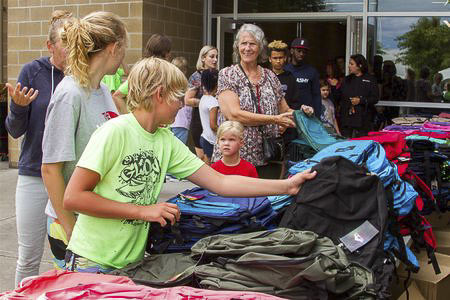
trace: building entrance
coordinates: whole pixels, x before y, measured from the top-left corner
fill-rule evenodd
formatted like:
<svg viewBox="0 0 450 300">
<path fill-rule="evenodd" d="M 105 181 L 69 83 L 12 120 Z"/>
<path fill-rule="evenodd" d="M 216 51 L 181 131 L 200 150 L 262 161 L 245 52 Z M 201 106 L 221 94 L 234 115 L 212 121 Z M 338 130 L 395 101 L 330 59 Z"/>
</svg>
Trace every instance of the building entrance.
<svg viewBox="0 0 450 300">
<path fill-rule="evenodd" d="M 322 19 L 314 19 L 302 21 L 286 20 L 255 20 L 235 21 L 231 19 L 226 19 L 217 17 L 217 29 L 212 40 L 216 39 L 216 44 L 219 50 L 220 67 L 228 66 L 233 63 L 232 56 L 234 37 L 240 26 L 244 23 L 252 23 L 258 25 L 264 32 L 268 43 L 274 40 L 282 40 L 290 46 L 292 40 L 299 36 L 308 39 L 311 47 L 306 60 L 317 69 L 321 75 L 324 75 L 326 65 L 329 60 L 333 60 L 339 56 L 345 57 L 347 62 L 350 55 L 361 51 L 361 38 L 362 22 L 358 19 L 351 17 L 330 20 Z"/>
<path fill-rule="evenodd" d="M 274 40 L 282 40 L 290 46 L 291 42 L 298 36 L 300 36 L 307 39 L 311 48 L 307 55 L 306 61 L 315 67 L 321 75 L 324 75 L 326 64 L 328 60 L 334 60 L 336 56 L 341 56 L 345 57 L 346 53 L 346 21 L 319 21 L 295 22 L 271 22 L 256 22 L 255 24 L 261 27 L 265 34 L 268 43 Z"/>
</svg>

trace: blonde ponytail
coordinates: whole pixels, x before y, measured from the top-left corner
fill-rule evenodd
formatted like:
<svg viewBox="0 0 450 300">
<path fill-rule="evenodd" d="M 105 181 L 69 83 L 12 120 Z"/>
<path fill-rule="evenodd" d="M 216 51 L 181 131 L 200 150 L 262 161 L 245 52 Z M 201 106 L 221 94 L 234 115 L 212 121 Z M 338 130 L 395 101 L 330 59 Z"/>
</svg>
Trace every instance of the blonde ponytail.
<svg viewBox="0 0 450 300">
<path fill-rule="evenodd" d="M 122 43 L 126 43 L 127 35 L 125 24 L 121 21 L 117 15 L 109 12 L 94 12 L 81 19 L 75 19 L 71 20 L 64 26 L 64 30 L 61 34 L 61 39 L 67 50 L 67 62 L 66 73 L 73 76 L 82 87 L 89 87 L 90 81 L 89 75 L 90 67 L 90 59 L 92 56 L 106 48 L 109 44 L 117 42 Z"/>
</svg>

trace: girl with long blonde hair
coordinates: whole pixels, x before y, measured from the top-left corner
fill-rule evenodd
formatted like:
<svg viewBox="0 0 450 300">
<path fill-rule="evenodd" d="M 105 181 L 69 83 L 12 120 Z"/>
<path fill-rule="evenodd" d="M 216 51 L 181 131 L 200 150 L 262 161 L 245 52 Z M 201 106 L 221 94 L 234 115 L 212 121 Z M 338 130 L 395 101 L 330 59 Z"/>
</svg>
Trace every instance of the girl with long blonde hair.
<svg viewBox="0 0 450 300">
<path fill-rule="evenodd" d="M 123 61 L 127 40 L 127 33 L 124 23 L 113 12 L 93 12 L 81 19 L 73 19 L 66 24 L 61 34 L 61 38 L 67 52 L 67 59 L 66 76 L 57 88 L 51 99 L 47 113 L 43 142 L 42 176 L 49 195 L 49 201 L 46 210 L 48 217 L 48 234 L 56 268 L 65 268 L 65 251 L 73 229 L 76 219 L 74 212 L 66 210 L 63 206 L 63 198 L 66 185 L 92 133 L 106 121 L 118 115 L 118 113 L 108 89 L 101 81 L 104 75 L 111 75 L 115 73 Z"/>
</svg>

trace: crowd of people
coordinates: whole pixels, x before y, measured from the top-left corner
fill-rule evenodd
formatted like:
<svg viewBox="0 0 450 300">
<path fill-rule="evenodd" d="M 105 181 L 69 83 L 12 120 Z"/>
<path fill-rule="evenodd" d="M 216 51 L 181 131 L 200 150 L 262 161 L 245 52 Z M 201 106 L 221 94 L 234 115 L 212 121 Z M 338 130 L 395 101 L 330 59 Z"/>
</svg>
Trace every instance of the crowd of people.
<svg viewBox="0 0 450 300">
<path fill-rule="evenodd" d="M 252 25 L 239 33 L 234 49 L 241 63 L 218 72 L 217 67 L 217 49 L 206 45 L 200 53 L 196 73 L 186 80 L 187 60 L 177 56 L 170 64 L 171 42 L 166 36 L 155 34 L 149 39 L 142 59 L 129 70 L 123 64 L 128 38 L 126 27 L 119 17 L 109 12 L 95 12 L 79 19 L 64 11 L 55 11 L 51 18 L 47 46 L 51 55 L 27 63 L 21 71 L 16 86 L 7 85 L 11 103 L 5 126 L 14 138 L 24 136 L 19 161 L 19 174 L 16 192 L 16 209 L 19 249 L 15 280 L 17 286 L 23 278 L 38 274 L 46 235 L 53 255 L 55 268 L 84 272 L 106 273 L 143 258 L 150 221 L 164 225 L 178 221 L 181 213 L 175 204 L 156 203 L 166 174 L 189 180 L 220 195 L 241 197 L 263 195 L 296 194 L 304 181 L 315 177 L 315 172 L 308 171 L 284 180 L 259 179 L 268 165 L 262 156 L 261 141 L 263 135 L 278 136 L 280 128 L 292 127 L 291 110 L 284 99 L 280 84 L 273 72 L 258 66 L 258 61 L 266 56 L 263 32 Z M 196 155 L 185 145 L 188 131 L 192 129 L 197 114 L 199 118 L 195 135 Z M 304 106 L 303 110 L 312 115 L 312 107 Z"/>
<path fill-rule="evenodd" d="M 331 133 L 351 137 L 363 136 L 372 129 L 380 94 L 379 83 L 361 54 L 352 55 L 348 64 L 348 76 L 344 76 L 345 60 L 341 57 L 328 63 L 323 77 L 306 60 L 310 45 L 305 38 L 295 38 L 289 46 L 281 40 L 267 43 L 263 30 L 254 24 L 243 24 L 237 33 L 232 50 L 235 63 L 218 71 L 218 50 L 213 46 L 207 45 L 201 48 L 194 73 L 187 77 L 188 61 L 183 57 L 171 58 L 172 44 L 169 38 L 160 34 L 153 34 L 145 45 L 143 57 L 129 70 L 123 62 L 127 44 L 127 29 L 118 16 L 108 12 L 94 12 L 79 20 L 66 11 L 55 11 L 51 18 L 47 45 L 50 55 L 30 62 L 23 67 L 15 87 L 7 84 L 11 103 L 5 126 L 14 138 L 24 136 L 19 163 L 19 174 L 16 192 L 16 209 L 19 252 L 16 273 L 16 286 L 23 278 L 38 274 L 46 234 L 54 257 L 55 268 L 75 271 L 107 273 L 143 258 L 150 222 L 158 222 L 162 225 L 173 224 L 181 217 L 177 205 L 157 202 L 162 185 L 167 178 L 186 179 L 213 192 L 227 196 L 246 196 L 296 194 L 304 181 L 314 178 L 315 172 L 306 171 L 282 180 L 282 164 L 269 160 L 264 152 L 265 139 L 282 137 L 286 145 L 298 137 L 293 118 L 293 110 L 302 110 L 306 115 L 318 117 Z M 394 65 L 391 69 L 390 96 L 398 91 Z M 186 146 L 191 136 L 195 154 Z M 389 90 L 385 88 L 381 90 L 382 98 Z"/>
</svg>

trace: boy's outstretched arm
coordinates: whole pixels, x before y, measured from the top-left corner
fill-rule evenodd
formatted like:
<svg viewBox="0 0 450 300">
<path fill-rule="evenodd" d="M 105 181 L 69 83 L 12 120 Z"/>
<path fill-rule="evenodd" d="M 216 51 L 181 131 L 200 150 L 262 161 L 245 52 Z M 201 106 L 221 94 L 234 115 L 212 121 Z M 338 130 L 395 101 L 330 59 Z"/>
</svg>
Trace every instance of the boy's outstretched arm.
<svg viewBox="0 0 450 300">
<path fill-rule="evenodd" d="M 203 166 L 186 179 L 200 186 L 223 196 L 247 197 L 277 195 L 288 194 L 294 195 L 298 193 L 303 183 L 315 177 L 317 172 L 316 171 L 312 172 L 309 170 L 296 174 L 288 179 L 280 180 L 259 179 L 255 178 L 233 175 L 224 175 L 218 172 L 206 165 Z"/>
<path fill-rule="evenodd" d="M 64 196 L 64 208 L 72 211 L 76 211 L 91 216 L 103 218 L 122 219 L 135 219 L 147 221 L 157 222 L 164 226 L 167 224 L 167 220 L 173 224 L 180 219 L 180 212 L 177 205 L 169 203 L 161 203 L 145 206 L 140 206 L 130 203 L 125 203 L 112 200 L 102 197 L 92 191 L 100 180 L 100 175 L 94 171 L 77 166 L 68 184 Z"/>
</svg>

